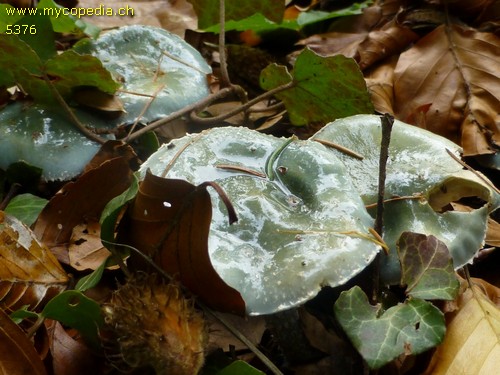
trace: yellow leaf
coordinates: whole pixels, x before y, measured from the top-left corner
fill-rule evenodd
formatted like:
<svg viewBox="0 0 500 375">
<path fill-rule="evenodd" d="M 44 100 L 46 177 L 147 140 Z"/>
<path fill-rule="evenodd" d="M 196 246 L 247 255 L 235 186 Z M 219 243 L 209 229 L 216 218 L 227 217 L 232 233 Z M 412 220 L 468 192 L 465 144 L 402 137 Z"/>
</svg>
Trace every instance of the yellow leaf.
<svg viewBox="0 0 500 375">
<path fill-rule="evenodd" d="M 33 309 L 39 307 L 66 288 L 68 277 L 55 257 L 48 248 L 40 243 L 29 228 L 15 218 L 0 212 L 0 302 L 3 309 L 15 310 L 27 304 Z"/>
<path fill-rule="evenodd" d="M 486 375 L 498 373 L 500 366 L 500 310 L 484 293 L 485 288 L 475 285 L 467 290 L 458 298 L 458 310 L 449 322 L 444 342 L 437 349 L 425 374 L 433 375 L 448 374 L 463 374 Z M 496 288 L 489 284 L 488 289 Z"/>
</svg>

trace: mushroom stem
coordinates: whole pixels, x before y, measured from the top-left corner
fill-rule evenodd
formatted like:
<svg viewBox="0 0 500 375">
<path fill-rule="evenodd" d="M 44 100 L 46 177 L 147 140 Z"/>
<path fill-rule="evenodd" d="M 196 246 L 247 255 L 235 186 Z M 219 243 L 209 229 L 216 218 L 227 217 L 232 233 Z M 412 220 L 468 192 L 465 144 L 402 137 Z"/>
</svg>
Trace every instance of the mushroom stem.
<svg viewBox="0 0 500 375">
<path fill-rule="evenodd" d="M 325 355 L 321 351 L 311 346 L 303 331 L 299 316 L 299 312 L 297 308 L 292 309 L 276 313 L 265 317 L 268 327 L 282 350 L 285 357 L 288 363 L 293 365 L 300 364 L 309 363 L 320 358 Z"/>
</svg>

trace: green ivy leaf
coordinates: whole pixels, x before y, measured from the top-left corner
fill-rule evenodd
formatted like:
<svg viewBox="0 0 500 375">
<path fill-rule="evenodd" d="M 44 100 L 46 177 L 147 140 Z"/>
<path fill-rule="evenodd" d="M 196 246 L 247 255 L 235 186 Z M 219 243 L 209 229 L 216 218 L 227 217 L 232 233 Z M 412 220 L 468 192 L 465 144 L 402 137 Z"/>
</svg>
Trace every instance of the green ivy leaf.
<svg viewBox="0 0 500 375">
<path fill-rule="evenodd" d="M 397 248 L 402 268 L 402 276 L 401 283 L 407 286 L 406 293 L 415 298 L 428 299 L 454 300 L 457 297 L 459 289 L 459 282 L 455 275 L 453 261 L 446 245 L 434 236 L 410 232 L 403 232 L 397 243 Z"/>
<path fill-rule="evenodd" d="M 41 211 L 45 206 L 49 200 L 27 193 L 26 194 L 22 194 L 15 197 L 11 200 L 5 209 L 5 212 L 15 217 L 21 221 L 28 226 L 31 226 L 36 220 L 38 216 Z"/>
<path fill-rule="evenodd" d="M 99 304 L 95 301 L 87 297 L 78 291 L 72 290 L 68 290 L 55 297 L 47 303 L 41 314 L 44 317 L 56 320 L 67 326 L 77 329 L 81 335 L 85 338 L 88 343 L 95 348 L 99 348 L 100 344 L 99 335 L 99 329 L 104 323 L 104 321 Z"/>
<path fill-rule="evenodd" d="M 260 13 L 272 22 L 281 22 L 285 8 L 285 2 L 272 0 L 257 0 L 249 2 L 243 2 L 235 0 L 225 0 L 225 20 L 240 20 L 251 16 L 256 13 Z M 204 29 L 210 26 L 218 24 L 220 19 L 219 12 L 219 0 L 188 0 L 193 6 L 198 18 L 198 28 Z"/>
<path fill-rule="evenodd" d="M 340 55 L 329 57 L 322 57 L 306 48 L 297 58 L 292 75 L 287 71 L 285 67 L 274 64 L 270 65 L 262 71 L 260 79 L 262 89 L 269 90 L 293 81 L 294 86 L 290 89 L 277 93 L 276 97 L 283 101 L 289 113 L 290 119 L 294 125 L 302 125 L 313 122 L 326 122 L 339 118 L 361 113 L 373 113 L 373 106 L 370 99 L 363 76 L 357 64 L 353 59 Z"/>
<path fill-rule="evenodd" d="M 335 304 L 334 309 L 335 316 L 355 347 L 365 360 L 371 369 L 377 369 L 403 354 L 419 354 L 441 343 L 444 338 L 446 328 L 443 313 L 429 302 L 418 299 L 411 299 L 402 304 L 395 305 L 382 313 L 380 305 L 371 306 L 364 292 L 356 285 L 348 291 L 343 291 Z"/>
</svg>

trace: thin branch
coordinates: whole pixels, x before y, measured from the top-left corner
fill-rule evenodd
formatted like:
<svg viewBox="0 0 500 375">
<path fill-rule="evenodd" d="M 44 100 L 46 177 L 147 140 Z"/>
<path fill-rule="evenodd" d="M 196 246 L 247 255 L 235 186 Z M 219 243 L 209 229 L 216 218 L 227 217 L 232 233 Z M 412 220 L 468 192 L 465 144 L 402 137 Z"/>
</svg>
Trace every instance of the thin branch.
<svg viewBox="0 0 500 375">
<path fill-rule="evenodd" d="M 408 200 L 420 200 L 425 199 L 423 195 L 419 193 L 416 194 L 411 196 L 399 196 L 387 199 L 384 200 L 384 204 L 395 201 Z M 377 207 L 378 203 L 374 203 L 365 205 L 365 209 L 369 209 Z"/>
<path fill-rule="evenodd" d="M 164 83 L 163 85 L 160 85 L 154 93 L 152 97 L 148 101 L 139 114 L 133 125 L 132 125 L 130 130 L 127 136 L 124 140 L 124 142 L 128 142 L 129 139 L 131 135 L 142 118 L 147 110 L 148 110 L 153 102 L 157 97 L 157 96 L 160 92 L 165 87 Z"/>
<path fill-rule="evenodd" d="M 227 68 L 227 59 L 225 45 L 225 0 L 220 0 L 219 15 L 220 26 L 219 37 L 219 57 L 220 63 L 221 83 L 221 87 L 230 87 L 231 84 Z"/>
<path fill-rule="evenodd" d="M 154 130 L 179 118 L 186 115 L 195 110 L 205 107 L 213 102 L 213 101 L 224 98 L 234 92 L 234 87 L 227 87 L 229 88 L 224 88 L 217 92 L 218 93 L 213 94 L 179 110 L 142 128 L 138 130 L 132 134 L 128 137 L 128 142 L 131 142 L 148 132 Z"/>
<path fill-rule="evenodd" d="M 218 313 L 214 311 L 203 305 L 201 305 L 205 313 L 207 313 L 215 318 L 222 324 L 223 324 L 230 333 L 248 347 L 268 368 L 273 374 L 278 375 L 284 375 L 257 347 L 235 327 L 231 324 Z"/>
<path fill-rule="evenodd" d="M 258 96 L 242 105 L 224 114 L 214 117 L 207 118 L 203 118 L 199 117 L 195 112 L 191 113 L 191 118 L 192 120 L 205 125 L 209 125 L 216 124 L 226 119 L 234 116 L 243 111 L 245 111 L 261 101 L 271 97 L 280 92 L 291 88 L 295 86 L 295 82 L 292 81 L 287 84 L 279 86 Z"/>
<path fill-rule="evenodd" d="M 352 150 L 340 145 L 336 143 L 321 139 L 316 138 L 312 140 L 315 141 L 324 145 L 335 149 L 338 151 L 355 158 L 359 160 L 363 160 L 364 159 L 363 155 L 360 154 Z"/>
<path fill-rule="evenodd" d="M 383 238 L 383 224 L 384 202 L 387 161 L 389 156 L 389 148 L 392 129 L 394 122 L 394 117 L 387 113 L 381 117 L 381 128 L 382 136 L 380 148 L 379 167 L 378 185 L 377 206 L 377 210 L 374 227 L 374 231 L 378 234 L 380 238 Z M 377 303 L 378 299 L 380 278 L 380 252 L 376 257 L 373 264 L 373 272 L 372 277 L 373 283 L 372 298 L 372 302 Z M 385 254 L 389 254 L 387 250 Z"/>
<path fill-rule="evenodd" d="M 377 233 L 382 237 L 383 235 L 383 224 L 384 202 L 385 188 L 386 172 L 387 162 L 389 154 L 389 147 L 393 123 L 394 123 L 394 117 L 386 113 L 381 117 L 382 137 L 380 149 L 379 168 L 378 188 L 377 211 L 374 228 Z"/>
<path fill-rule="evenodd" d="M 100 137 L 96 134 L 88 129 L 86 126 L 81 123 L 72 110 L 65 101 L 56 88 L 52 83 L 47 75 L 44 72 L 43 77 L 44 81 L 47 83 L 54 96 L 58 102 L 65 111 L 69 117 L 74 126 L 82 133 L 88 138 L 100 144 L 103 144 L 107 142 L 107 140 Z"/>
</svg>

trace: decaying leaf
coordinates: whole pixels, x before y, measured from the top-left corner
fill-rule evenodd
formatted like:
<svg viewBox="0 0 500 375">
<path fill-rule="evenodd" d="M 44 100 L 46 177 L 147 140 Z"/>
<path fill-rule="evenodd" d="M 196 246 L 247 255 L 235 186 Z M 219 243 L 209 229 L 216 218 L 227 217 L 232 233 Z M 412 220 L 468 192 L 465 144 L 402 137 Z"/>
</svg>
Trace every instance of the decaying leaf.
<svg viewBox="0 0 500 375">
<path fill-rule="evenodd" d="M 36 351 L 32 343 L 18 325 L 16 325 L 2 309 L 0 309 L 0 375 L 46 375 L 47 373 L 40 357 Z"/>
<path fill-rule="evenodd" d="M 324 34 L 314 35 L 301 41 L 299 44 L 307 46 L 316 52 L 324 56 L 330 56 L 341 54 L 345 56 L 354 58 L 358 63 L 363 71 L 375 63 L 385 58 L 401 52 L 409 44 L 418 39 L 418 35 L 409 28 L 401 25 L 394 19 L 387 22 L 385 20 L 386 16 L 382 7 L 378 6 L 372 6 L 363 10 L 363 14 L 358 16 L 348 18 L 341 20 L 332 27 L 335 30 Z"/>
<path fill-rule="evenodd" d="M 205 186 L 195 186 L 185 181 L 174 179 L 166 179 L 147 173 L 139 188 L 136 198 L 130 205 L 125 218 L 121 221 L 118 236 L 118 242 L 124 242 L 137 248 L 150 257 L 163 269 L 171 275 L 179 280 L 196 295 L 201 297 L 208 305 L 223 311 L 227 311 L 243 314 L 245 309 L 243 300 L 238 292 L 226 284 L 214 270 L 208 252 L 208 236 L 212 214 L 212 205 L 210 196 Z"/>
<path fill-rule="evenodd" d="M 462 145 L 466 156 L 471 155 L 494 153 L 500 146 L 500 131 L 498 127 L 500 119 L 498 108 L 500 104 L 500 78 L 497 71 L 500 39 L 492 33 L 479 32 L 456 25 L 442 25 L 420 40 L 409 50 L 401 54 L 394 72 L 394 114 L 403 121 L 412 123 L 421 114 L 425 122 L 419 125 L 433 132 L 441 135 Z"/>
<path fill-rule="evenodd" d="M 500 363 L 500 311 L 499 306 L 494 304 L 485 294 L 481 285 L 475 285 L 474 281 L 472 287 L 467 288 L 458 300 L 458 310 L 450 316 L 444 341 L 437 349 L 425 374 L 429 375 L 454 374 L 460 373 L 469 374 L 487 375 L 497 373 Z"/>
<path fill-rule="evenodd" d="M 399 304 L 381 312 L 381 305 L 371 306 L 364 292 L 356 285 L 348 291 L 342 292 L 334 306 L 335 316 L 353 344 L 366 361 L 371 369 L 376 369 L 391 361 L 402 354 L 408 355 L 421 353 L 437 345 L 443 340 L 445 332 L 444 316 L 437 308 L 430 303 L 416 298 L 408 300 L 403 304 Z"/>
<path fill-rule="evenodd" d="M 133 177 L 129 162 L 126 157 L 117 157 L 103 163 L 98 167 L 83 174 L 74 182 L 67 183 L 60 192 L 55 195 L 44 208 L 34 226 L 34 232 L 41 241 L 49 247 L 62 263 L 70 264 L 70 258 L 68 253 L 73 235 L 72 247 L 83 244 L 91 251 L 101 246 L 99 236 L 83 238 L 74 236 L 74 229 L 78 224 L 89 225 L 99 222 L 100 214 L 105 206 L 111 199 L 120 194 L 131 184 Z M 101 262 L 105 260 L 107 256 L 104 251 Z M 90 244 L 91 240 L 95 244 Z"/>
<path fill-rule="evenodd" d="M 53 373 L 57 375 L 83 375 L 91 373 L 95 373 L 100 360 L 91 349 L 82 342 L 76 339 L 63 328 L 62 324 L 57 321 L 51 320 L 46 320 L 45 324 L 47 331 L 51 357 L 52 357 L 52 363 Z"/>
<path fill-rule="evenodd" d="M 429 300 L 437 299 L 446 300 L 452 300 L 456 298 L 459 290 L 459 283 L 454 271 L 453 261 L 445 244 L 433 236 L 427 236 L 423 234 L 408 232 L 403 232 L 397 243 L 397 248 L 402 268 L 402 276 L 401 283 L 407 286 L 406 293 L 415 298 L 419 298 Z"/>
<path fill-rule="evenodd" d="M 16 310 L 28 304 L 31 309 L 39 309 L 53 297 L 65 289 L 68 282 L 68 277 L 57 260 L 49 250 L 39 242 L 29 228 L 18 220 L 1 212 L 0 214 L 0 305 L 3 309 Z"/>
<path fill-rule="evenodd" d="M 101 265 L 106 258 L 111 255 L 110 251 L 102 245 L 100 234 L 100 226 L 98 222 L 89 221 L 91 222 L 77 224 L 73 229 L 68 249 L 69 263 L 71 266 L 77 270 L 84 270 L 88 269 L 95 270 Z"/>
</svg>

